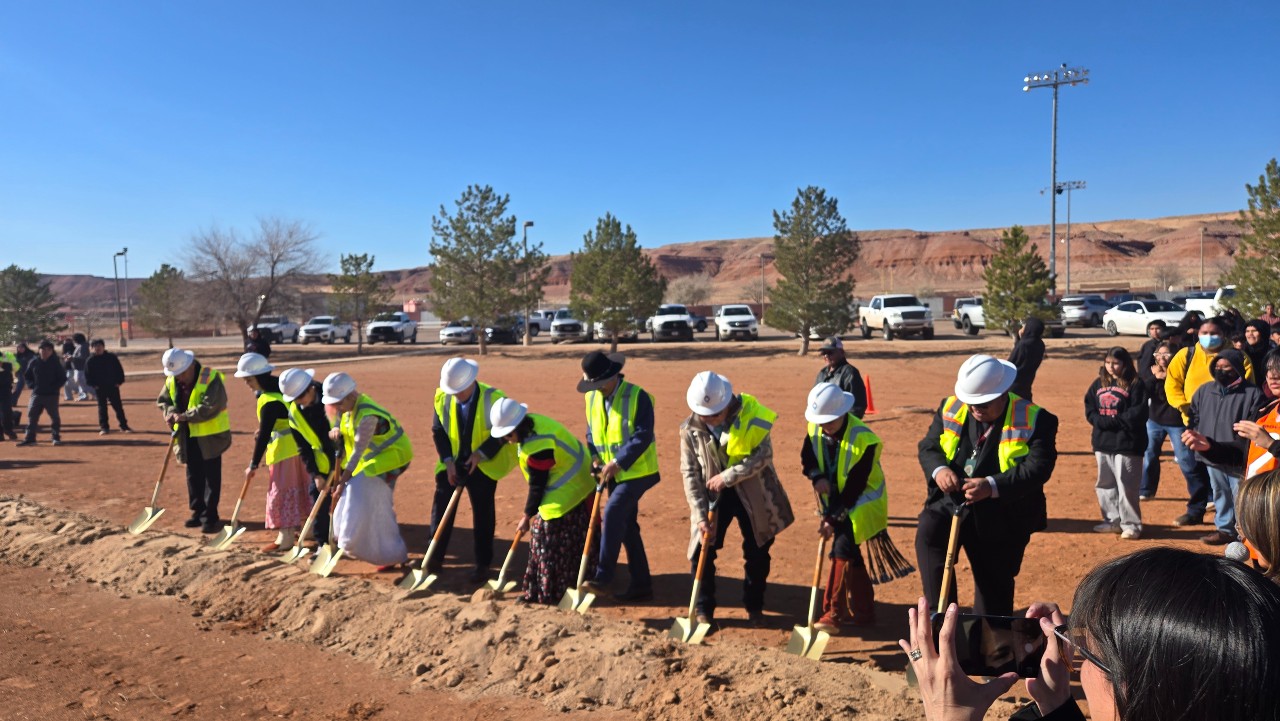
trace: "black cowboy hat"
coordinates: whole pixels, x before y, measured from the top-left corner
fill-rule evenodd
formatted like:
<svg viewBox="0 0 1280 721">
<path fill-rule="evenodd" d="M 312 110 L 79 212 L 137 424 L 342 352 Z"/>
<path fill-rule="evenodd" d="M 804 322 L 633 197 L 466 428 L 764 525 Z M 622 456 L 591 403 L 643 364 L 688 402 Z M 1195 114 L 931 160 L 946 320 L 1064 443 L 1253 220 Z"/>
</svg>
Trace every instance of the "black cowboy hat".
<svg viewBox="0 0 1280 721">
<path fill-rule="evenodd" d="M 593 351 L 585 356 L 581 364 L 583 372 L 583 378 L 577 385 L 578 392 L 583 393 L 599 389 L 618 374 L 624 366 L 625 358 L 620 354 L 607 354 L 601 351 Z"/>
</svg>

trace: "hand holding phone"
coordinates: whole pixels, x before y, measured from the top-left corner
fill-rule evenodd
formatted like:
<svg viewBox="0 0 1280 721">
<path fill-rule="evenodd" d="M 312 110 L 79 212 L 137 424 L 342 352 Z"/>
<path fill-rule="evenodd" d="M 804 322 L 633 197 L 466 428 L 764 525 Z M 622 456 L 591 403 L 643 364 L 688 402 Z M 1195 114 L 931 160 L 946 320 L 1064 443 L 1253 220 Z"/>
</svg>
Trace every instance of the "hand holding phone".
<svg viewBox="0 0 1280 721">
<path fill-rule="evenodd" d="M 1046 639 L 1038 618 L 959 614 L 953 636 L 956 656 L 962 671 L 969 676 L 993 677 L 1012 672 L 1023 678 L 1034 678 L 1039 674 L 1041 659 L 1045 651 Z M 933 638 L 936 646 L 944 618 L 942 614 L 936 612 L 932 617 Z"/>
</svg>

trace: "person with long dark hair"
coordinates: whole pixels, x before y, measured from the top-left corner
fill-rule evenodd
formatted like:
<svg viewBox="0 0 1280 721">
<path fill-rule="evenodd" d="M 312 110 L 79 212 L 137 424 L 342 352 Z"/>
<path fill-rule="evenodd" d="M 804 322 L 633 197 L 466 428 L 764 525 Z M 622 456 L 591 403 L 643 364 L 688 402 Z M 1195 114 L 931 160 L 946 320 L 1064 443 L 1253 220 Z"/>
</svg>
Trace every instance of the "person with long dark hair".
<svg viewBox="0 0 1280 721">
<path fill-rule="evenodd" d="M 1133 360 L 1126 349 L 1117 346 L 1108 350 L 1098 375 L 1084 397 L 1085 415 L 1092 428 L 1092 445 L 1099 469 L 1095 487 L 1103 521 L 1093 531 L 1105 533 L 1119 533 L 1124 540 L 1140 539 L 1142 526 L 1139 498 L 1142 479 L 1143 457 L 1147 447 L 1147 423 L 1149 412 L 1144 384 L 1139 381 Z"/>
</svg>

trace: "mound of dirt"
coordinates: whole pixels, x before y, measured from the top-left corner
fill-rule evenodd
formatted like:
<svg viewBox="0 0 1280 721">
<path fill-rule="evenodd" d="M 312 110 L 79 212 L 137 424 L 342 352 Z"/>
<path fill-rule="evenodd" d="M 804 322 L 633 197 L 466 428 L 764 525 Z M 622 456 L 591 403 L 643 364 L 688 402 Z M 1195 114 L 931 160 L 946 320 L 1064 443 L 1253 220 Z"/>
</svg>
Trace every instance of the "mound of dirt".
<svg viewBox="0 0 1280 721">
<path fill-rule="evenodd" d="M 501 695 L 536 698 L 552 711 L 601 708 L 626 711 L 645 719 L 755 718 L 764 710 L 770 718 L 814 721 L 854 716 L 875 721 L 919 718 L 920 702 L 901 677 L 850 665 L 815 664 L 769 648 L 747 648 L 735 645 L 685 646 L 639 624 L 484 599 L 438 593 L 422 599 L 409 599 L 396 588 L 349 578 L 323 578 L 244 550 L 210 551 L 192 537 L 150 531 L 137 537 L 112 524 L 68 511 L 52 510 L 24 499 L 0 498 L 0 553 L 11 563 L 51 569 L 98 584 L 126 598 L 132 595 L 169 596 L 189 605 L 202 623 L 226 625 L 344 653 L 395 674 L 417 676 L 420 684 L 473 697 Z M 996 712 L 1007 716 L 1011 707 L 1003 705 Z"/>
</svg>

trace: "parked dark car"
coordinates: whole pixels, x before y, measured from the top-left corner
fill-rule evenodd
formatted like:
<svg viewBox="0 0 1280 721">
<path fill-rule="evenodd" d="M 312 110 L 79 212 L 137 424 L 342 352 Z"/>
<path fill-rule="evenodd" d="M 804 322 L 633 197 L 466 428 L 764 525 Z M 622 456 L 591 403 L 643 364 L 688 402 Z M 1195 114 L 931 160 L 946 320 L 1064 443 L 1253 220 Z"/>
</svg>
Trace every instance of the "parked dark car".
<svg viewBox="0 0 1280 721">
<path fill-rule="evenodd" d="M 515 344 L 523 342 L 524 324 L 521 318 L 505 318 L 499 320 L 492 326 L 486 327 L 484 331 L 487 344 Z"/>
</svg>

